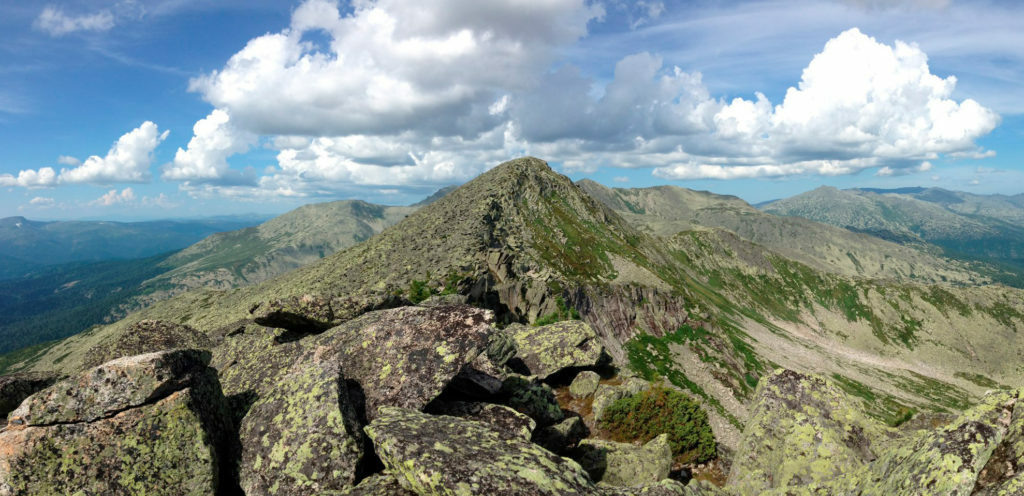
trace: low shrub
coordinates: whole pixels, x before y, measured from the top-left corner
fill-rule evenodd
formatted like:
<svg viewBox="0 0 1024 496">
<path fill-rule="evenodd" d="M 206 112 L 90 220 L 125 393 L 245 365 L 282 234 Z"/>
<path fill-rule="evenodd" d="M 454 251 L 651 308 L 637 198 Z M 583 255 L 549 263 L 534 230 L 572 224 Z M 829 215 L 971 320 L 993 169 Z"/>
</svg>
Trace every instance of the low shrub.
<svg viewBox="0 0 1024 496">
<path fill-rule="evenodd" d="M 667 433 L 674 455 L 684 455 L 687 461 L 702 462 L 715 458 L 716 454 L 716 442 L 708 421 L 708 416 L 698 403 L 683 393 L 660 385 L 657 385 L 638 394 L 617 400 L 607 407 L 599 421 L 599 425 L 617 439 L 627 441 L 637 440 L 646 442 L 663 433 Z"/>
</svg>

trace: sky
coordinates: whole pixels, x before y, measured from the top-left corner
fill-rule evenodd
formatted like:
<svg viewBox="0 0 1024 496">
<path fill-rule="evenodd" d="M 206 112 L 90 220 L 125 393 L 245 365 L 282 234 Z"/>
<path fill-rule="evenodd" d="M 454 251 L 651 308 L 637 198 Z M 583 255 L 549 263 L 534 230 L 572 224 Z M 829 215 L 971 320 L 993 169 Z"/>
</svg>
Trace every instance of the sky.
<svg viewBox="0 0 1024 496">
<path fill-rule="evenodd" d="M 387 204 L 412 204 L 445 185 L 459 184 L 510 158 L 537 155 L 574 180 L 588 177 L 614 187 L 639 187 L 666 184 L 736 195 L 752 203 L 786 197 L 824 185 L 842 188 L 927 186 L 985 194 L 1024 194 L 1024 4 L 1008 0 L 793 0 L 789 1 L 561 0 L 296 0 L 58 0 L 50 3 L 0 0 L 0 217 L 131 220 L 281 213 L 306 203 L 352 198 Z"/>
</svg>

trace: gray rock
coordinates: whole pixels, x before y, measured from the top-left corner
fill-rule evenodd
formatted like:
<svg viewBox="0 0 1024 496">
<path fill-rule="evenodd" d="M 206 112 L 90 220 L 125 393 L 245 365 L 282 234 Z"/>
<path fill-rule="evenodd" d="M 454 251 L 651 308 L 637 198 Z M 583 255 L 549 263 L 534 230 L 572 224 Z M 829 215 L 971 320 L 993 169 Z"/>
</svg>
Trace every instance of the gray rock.
<svg viewBox="0 0 1024 496">
<path fill-rule="evenodd" d="M 56 375 L 43 373 L 17 373 L 0 377 L 0 421 L 6 418 L 9 413 L 16 408 L 29 396 L 53 384 L 57 379 Z"/>
<path fill-rule="evenodd" d="M 516 356 L 526 367 L 531 375 L 536 375 L 544 379 L 565 369 L 597 366 L 605 357 L 604 348 L 595 332 L 585 322 L 572 320 L 536 327 L 517 325 L 510 326 L 506 329 L 516 344 Z"/>
<path fill-rule="evenodd" d="M 241 487 L 249 494 L 267 494 L 312 495 L 331 490 L 343 490 L 355 482 L 363 455 L 364 438 L 356 411 L 352 407 L 338 364 L 331 361 L 319 361 L 314 358 L 294 364 L 278 382 L 275 388 L 256 400 L 241 423 L 240 432 L 242 455 L 240 470 Z"/>
<path fill-rule="evenodd" d="M 600 377 L 596 372 L 590 371 L 581 371 L 575 378 L 570 385 L 569 389 L 570 393 L 577 397 L 586 397 L 595 393 L 599 384 Z"/>
<path fill-rule="evenodd" d="M 587 436 L 589 432 L 582 418 L 578 416 L 572 416 L 558 423 L 539 429 L 533 437 L 534 442 L 555 453 L 562 454 L 574 446 L 581 440 Z"/>
<path fill-rule="evenodd" d="M 191 327 L 169 322 L 154 320 L 142 320 L 87 350 L 83 364 L 85 368 L 91 368 L 118 358 L 173 349 L 209 349 L 213 347 L 213 341 L 203 333 Z"/>
<path fill-rule="evenodd" d="M 11 417 L 11 422 L 0 433 L 0 495 L 57 494 L 111 494 L 210 495 L 223 488 L 220 481 L 230 481 L 230 424 L 215 372 L 205 367 L 199 351 L 173 351 L 119 359 L 61 382 L 30 397 Z"/>
<path fill-rule="evenodd" d="M 667 434 L 663 434 L 641 446 L 604 440 L 586 439 L 580 442 L 574 457 L 595 481 L 618 487 L 631 487 L 654 483 L 667 478 L 672 464 L 672 453 Z"/>
<path fill-rule="evenodd" d="M 573 461 L 559 457 L 528 441 L 507 437 L 481 423 L 445 416 L 433 416 L 406 409 L 385 407 L 381 409 L 379 417 L 365 428 L 385 466 L 400 476 L 399 482 L 406 489 L 422 495 L 451 495 L 474 494 L 498 496 L 515 495 L 592 495 L 597 491 L 580 466 Z"/>
<path fill-rule="evenodd" d="M 382 473 L 373 475 L 360 482 L 358 485 L 336 493 L 329 491 L 322 493 L 326 496 L 414 496 L 417 494 L 403 488 L 394 474 L 387 471 Z"/>
<path fill-rule="evenodd" d="M 477 402 L 451 401 L 437 404 L 428 410 L 430 414 L 452 416 L 484 423 L 505 437 L 530 440 L 537 423 L 529 417 L 509 407 L 501 405 Z"/>
<path fill-rule="evenodd" d="M 253 319 L 257 324 L 269 327 L 280 328 L 297 333 L 316 333 L 321 332 L 333 326 L 335 322 L 335 316 L 328 298 L 318 295 L 307 294 L 301 297 L 295 297 L 261 302 L 249 310 Z"/>
</svg>

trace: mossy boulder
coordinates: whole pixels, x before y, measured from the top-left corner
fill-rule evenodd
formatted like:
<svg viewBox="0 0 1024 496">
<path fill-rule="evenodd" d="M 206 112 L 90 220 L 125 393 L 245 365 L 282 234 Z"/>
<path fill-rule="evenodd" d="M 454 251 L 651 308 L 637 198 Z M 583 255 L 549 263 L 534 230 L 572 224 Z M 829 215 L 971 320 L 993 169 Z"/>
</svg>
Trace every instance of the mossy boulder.
<svg viewBox="0 0 1024 496">
<path fill-rule="evenodd" d="M 7 417 L 8 413 L 18 407 L 25 398 L 53 384 L 58 378 L 52 374 L 28 372 L 30 373 L 18 373 L 4 376 L 0 376 L 0 422 Z"/>
<path fill-rule="evenodd" d="M 515 342 L 516 348 L 516 357 L 527 369 L 531 375 L 536 375 L 544 379 L 566 369 L 592 367 L 599 365 L 605 357 L 603 345 L 593 329 L 583 321 L 570 320 L 537 327 L 518 325 L 509 326 L 506 330 Z"/>
<path fill-rule="evenodd" d="M 600 376 L 594 371 L 585 370 L 578 373 L 570 385 L 569 390 L 572 395 L 580 398 L 589 396 L 595 393 L 598 387 L 600 380 Z"/>
<path fill-rule="evenodd" d="M 36 426 L 63 423 L 90 422 L 145 404 L 196 383 L 216 382 L 216 372 L 206 366 L 210 359 L 209 352 L 198 350 L 172 350 L 116 359 L 59 382 L 29 397 L 16 409 L 10 413 L 10 420 L 12 424 Z"/>
<path fill-rule="evenodd" d="M 997 472 L 1005 462 L 1020 464 L 1018 453 L 1022 440 L 1019 436 L 1021 425 L 1012 422 L 1022 420 L 1016 392 L 998 392 L 985 397 L 981 404 L 967 411 L 951 424 L 932 431 L 918 431 L 917 435 L 893 443 L 870 467 L 865 483 L 861 488 L 864 494 L 929 494 L 962 495 L 972 494 L 979 484 L 979 476 L 999 447 L 1006 446 L 1000 461 L 990 467 Z M 995 483 L 988 487 L 998 488 L 998 474 L 992 474 Z"/>
<path fill-rule="evenodd" d="M 639 486 L 658 482 L 668 477 L 672 463 L 672 451 L 665 433 L 642 446 L 605 440 L 587 439 L 580 442 L 573 456 L 595 481 L 614 486 L 627 487 Z"/>
<path fill-rule="evenodd" d="M 11 415 L 12 420 L 0 433 L 0 494 L 114 494 L 208 495 L 231 489 L 230 428 L 222 394 L 214 370 L 206 368 L 198 351 L 173 351 L 120 359 L 61 382 L 32 396 Z"/>
<path fill-rule="evenodd" d="M 502 405 L 478 402 L 455 401 L 433 402 L 427 411 L 432 414 L 452 416 L 483 423 L 495 430 L 505 437 L 530 440 L 537 425 L 533 419 L 509 407 Z"/>
<path fill-rule="evenodd" d="M 83 363 L 84 368 L 91 368 L 117 358 L 173 349 L 209 349 L 213 347 L 213 342 L 207 335 L 189 326 L 158 320 L 143 320 L 129 326 L 124 330 L 115 334 L 87 351 Z"/>
<path fill-rule="evenodd" d="M 404 488 L 421 495 L 537 495 L 557 495 L 566 496 L 595 494 L 595 488 L 583 470 L 576 462 L 557 456 L 526 440 L 507 437 L 482 423 L 446 416 L 433 416 L 408 409 L 384 407 L 377 418 L 365 428 L 385 466 L 400 476 L 399 481 Z"/>
<path fill-rule="evenodd" d="M 600 485 L 596 494 L 603 496 L 709 496 L 726 495 L 727 493 L 710 484 L 691 483 L 686 485 L 676 481 L 667 479 L 658 482 L 632 487 L 620 487 Z"/>
<path fill-rule="evenodd" d="M 312 495 L 326 491 L 346 489 L 356 481 L 364 454 L 364 438 L 356 411 L 351 404 L 338 362 L 310 359 L 292 364 L 272 390 L 265 393 L 256 400 L 241 423 L 239 435 L 242 449 L 240 472 L 241 487 L 249 494 Z"/>
<path fill-rule="evenodd" d="M 551 387 L 543 383 L 536 377 L 528 377 L 514 374 L 510 374 L 503 382 L 501 392 L 504 403 L 535 420 L 539 426 L 546 426 L 560 421 L 565 417 Z"/>
<path fill-rule="evenodd" d="M 450 306 L 437 308 L 405 307 L 367 314 L 373 319 L 364 322 L 362 316 L 319 336 L 309 344 L 314 350 L 319 347 L 325 355 L 336 354 L 346 379 L 357 383 L 365 396 L 366 418 L 372 420 L 380 406 L 397 406 L 420 410 L 439 395 L 461 370 L 483 352 L 492 328 L 493 312 L 469 306 Z"/>
<path fill-rule="evenodd" d="M 490 311 L 467 306 L 437 308 L 405 307 L 370 312 L 320 333 L 297 340 L 280 340 L 281 333 L 267 327 L 261 332 L 249 332 L 228 338 L 215 352 L 212 363 L 220 372 L 225 390 L 229 395 L 263 394 L 272 390 L 292 364 L 316 356 L 318 360 L 335 360 L 340 364 L 345 380 L 351 383 L 359 397 L 353 400 L 365 401 L 365 415 L 372 420 L 378 406 L 387 405 L 421 409 L 440 394 L 467 365 L 480 355 L 486 345 L 493 317 Z"/>
<path fill-rule="evenodd" d="M 801 374 L 790 370 L 778 370 L 761 379 L 746 426 L 728 480 L 730 487 L 740 494 L 756 494 L 777 488 L 785 489 L 822 483 L 857 472 L 875 458 L 874 441 L 884 438 L 885 427 L 861 415 L 841 390 L 821 377 Z"/>
</svg>

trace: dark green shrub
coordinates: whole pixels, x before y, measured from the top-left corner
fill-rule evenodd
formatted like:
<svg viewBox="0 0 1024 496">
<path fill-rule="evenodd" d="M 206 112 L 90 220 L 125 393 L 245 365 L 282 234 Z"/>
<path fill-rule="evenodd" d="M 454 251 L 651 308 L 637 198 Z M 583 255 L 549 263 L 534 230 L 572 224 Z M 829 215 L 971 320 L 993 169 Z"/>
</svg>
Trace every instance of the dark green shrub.
<svg viewBox="0 0 1024 496">
<path fill-rule="evenodd" d="M 658 385 L 638 394 L 617 400 L 606 408 L 599 422 L 600 426 L 610 432 L 613 437 L 624 440 L 638 440 L 646 442 L 663 433 L 667 433 L 674 455 L 686 455 L 691 461 L 703 462 L 716 457 L 716 443 L 705 412 L 699 404 L 683 393 Z"/>
<path fill-rule="evenodd" d="M 581 320 L 581 316 L 575 308 L 568 307 L 562 297 L 560 296 L 556 297 L 557 310 L 544 316 L 538 317 L 532 326 L 541 326 L 568 320 Z"/>
<path fill-rule="evenodd" d="M 428 285 L 428 281 L 412 280 L 409 289 L 409 299 L 412 303 L 417 304 L 425 300 L 431 296 L 432 292 Z"/>
</svg>

